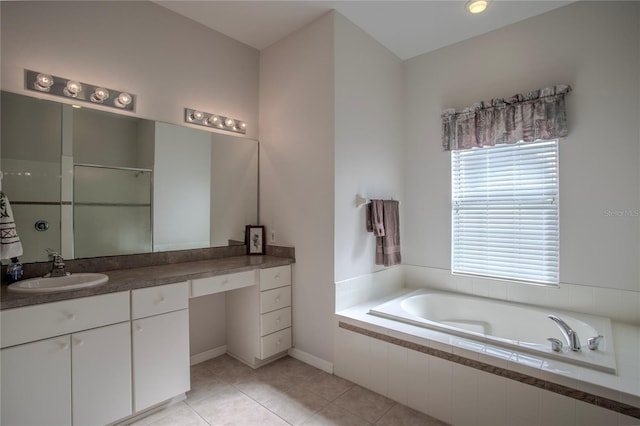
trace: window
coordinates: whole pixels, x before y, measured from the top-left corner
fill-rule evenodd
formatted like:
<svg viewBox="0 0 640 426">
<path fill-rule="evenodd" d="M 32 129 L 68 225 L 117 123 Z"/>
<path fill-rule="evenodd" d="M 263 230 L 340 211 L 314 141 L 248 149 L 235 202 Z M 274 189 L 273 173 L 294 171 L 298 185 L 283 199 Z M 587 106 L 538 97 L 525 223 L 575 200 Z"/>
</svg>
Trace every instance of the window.
<svg viewBox="0 0 640 426">
<path fill-rule="evenodd" d="M 457 273 L 537 283 L 554 284 L 559 283 L 558 163 L 558 140 L 526 142 L 465 150 L 452 151 L 452 272 Z"/>
</svg>

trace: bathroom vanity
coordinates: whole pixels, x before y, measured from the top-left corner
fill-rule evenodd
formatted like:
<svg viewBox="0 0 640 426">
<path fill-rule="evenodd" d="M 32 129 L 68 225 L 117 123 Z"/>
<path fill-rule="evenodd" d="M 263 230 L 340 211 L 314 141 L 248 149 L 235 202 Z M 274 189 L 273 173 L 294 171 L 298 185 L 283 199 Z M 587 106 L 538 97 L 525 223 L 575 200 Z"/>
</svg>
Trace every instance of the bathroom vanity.
<svg viewBox="0 0 640 426">
<path fill-rule="evenodd" d="M 90 424 L 108 424 L 141 414 L 176 398 L 183 398 L 190 386 L 189 325 L 189 298 L 225 292 L 227 301 L 227 350 L 230 355 L 255 368 L 285 355 L 291 344 L 291 259 L 272 256 L 236 256 L 232 257 L 108 271 L 109 281 L 102 286 L 84 290 L 30 295 L 11 293 L 3 286 L 0 312 L 2 381 L 0 423 L 9 425 Z"/>
</svg>

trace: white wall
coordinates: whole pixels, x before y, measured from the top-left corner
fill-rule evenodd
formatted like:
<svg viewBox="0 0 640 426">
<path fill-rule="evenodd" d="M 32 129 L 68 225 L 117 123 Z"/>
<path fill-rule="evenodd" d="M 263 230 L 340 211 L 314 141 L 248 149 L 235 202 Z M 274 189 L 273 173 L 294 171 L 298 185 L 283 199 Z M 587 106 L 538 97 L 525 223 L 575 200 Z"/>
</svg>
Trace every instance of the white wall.
<svg viewBox="0 0 640 426">
<path fill-rule="evenodd" d="M 182 125 L 185 107 L 191 107 L 241 119 L 247 123 L 247 137 L 258 138 L 258 67 L 259 55 L 256 50 L 153 3 L 145 1 L 116 2 L 108 1 L 29 2 L 2 2 L 1 48 L 2 54 L 1 74 L 2 90 L 38 96 L 36 92 L 24 90 L 24 69 L 31 69 L 120 90 L 127 90 L 138 96 L 135 116 Z"/>
<path fill-rule="evenodd" d="M 267 228 L 267 232 L 276 231 L 275 244 L 296 246 L 296 263 L 293 267 L 293 343 L 297 349 L 325 360 L 333 359 L 332 321 L 334 301 L 334 274 L 333 251 L 334 219 L 334 75 L 333 14 L 329 13 L 293 34 L 262 51 L 260 57 L 260 197 L 261 221 Z"/>
<path fill-rule="evenodd" d="M 639 255 L 639 138 L 637 121 L 639 113 L 639 4 L 635 2 L 578 2 L 571 5 L 490 33 L 406 61 L 406 82 L 405 218 L 404 251 L 404 263 L 447 270 L 450 266 L 450 155 L 442 151 L 440 135 L 440 112 L 447 107 L 459 108 L 494 97 L 505 97 L 513 94 L 560 83 L 571 84 L 574 90 L 566 96 L 570 135 L 560 142 L 560 168 L 561 284 L 575 284 L 592 288 L 592 303 L 607 304 L 610 310 L 616 310 L 616 303 L 630 299 L 638 304 L 640 288 L 638 265 Z M 608 211 L 632 211 L 620 217 L 607 215 Z M 612 298 L 598 289 L 619 289 Z"/>
<path fill-rule="evenodd" d="M 340 14 L 335 13 L 335 223 L 334 240 L 335 280 L 339 281 L 380 270 L 384 267 L 374 265 L 375 251 L 375 236 L 365 231 L 365 207 L 355 209 L 356 194 L 369 198 L 375 198 L 403 200 L 403 136 L 404 68 L 401 60 L 371 37 Z M 407 233 L 402 217 L 405 204 L 401 204 L 401 237 Z"/>
</svg>

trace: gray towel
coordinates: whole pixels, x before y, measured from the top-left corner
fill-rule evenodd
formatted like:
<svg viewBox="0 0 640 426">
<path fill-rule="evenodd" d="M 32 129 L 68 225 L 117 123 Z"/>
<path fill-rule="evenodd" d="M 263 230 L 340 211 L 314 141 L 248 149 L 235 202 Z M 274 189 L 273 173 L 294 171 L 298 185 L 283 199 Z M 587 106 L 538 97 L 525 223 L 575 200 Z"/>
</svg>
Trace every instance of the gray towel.
<svg viewBox="0 0 640 426">
<path fill-rule="evenodd" d="M 392 200 L 373 200 L 367 205 L 366 222 L 366 228 L 368 232 L 373 232 L 376 237 L 376 245 L 375 264 L 379 265 L 390 266 L 396 265 L 401 263 L 400 241 L 399 214 L 399 202 Z"/>
<path fill-rule="evenodd" d="M 384 200 L 371 200 L 371 220 L 372 224 L 373 232 L 376 237 L 381 237 L 385 236 L 384 219 Z"/>
</svg>

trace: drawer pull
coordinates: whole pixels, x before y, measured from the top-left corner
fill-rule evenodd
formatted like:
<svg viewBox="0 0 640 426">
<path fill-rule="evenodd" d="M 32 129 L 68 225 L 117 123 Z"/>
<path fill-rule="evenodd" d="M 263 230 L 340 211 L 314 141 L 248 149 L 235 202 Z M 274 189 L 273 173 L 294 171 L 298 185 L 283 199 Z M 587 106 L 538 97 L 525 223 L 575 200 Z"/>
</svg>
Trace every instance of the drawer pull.
<svg viewBox="0 0 640 426">
<path fill-rule="evenodd" d="M 228 283 L 228 279 L 224 279 L 226 280 L 222 281 L 222 286 L 226 286 Z"/>
<path fill-rule="evenodd" d="M 276 297 L 275 302 L 278 303 L 280 302 L 280 297 L 278 297 L 280 296 Z"/>
<path fill-rule="evenodd" d="M 143 327 L 140 325 L 136 325 L 136 332 L 141 332 L 143 331 Z"/>
<path fill-rule="evenodd" d="M 69 349 L 70 345 L 67 343 L 62 343 L 64 344 L 60 344 L 60 346 L 61 350 L 65 351 Z"/>
<path fill-rule="evenodd" d="M 70 314 L 67 314 L 67 319 L 71 321 L 77 320 L 76 319 L 76 315 L 72 313 L 68 313 Z"/>
<path fill-rule="evenodd" d="M 275 322 L 278 324 L 281 322 L 281 318 L 279 317 L 277 317 Z"/>
<path fill-rule="evenodd" d="M 280 346 L 281 344 L 281 339 L 278 339 L 276 343 L 276 346 Z"/>
<path fill-rule="evenodd" d="M 274 278 L 275 278 L 276 281 L 279 281 L 280 279 L 280 274 L 278 274 L 280 273 L 276 274 Z"/>
<path fill-rule="evenodd" d="M 164 296 L 161 296 L 159 300 L 160 305 L 161 304 L 163 304 L 167 301 L 166 300 Z"/>
<path fill-rule="evenodd" d="M 75 342 L 76 346 L 82 346 L 84 345 L 84 341 L 81 339 L 77 339 Z"/>
</svg>

